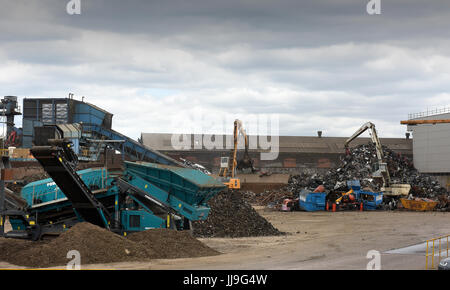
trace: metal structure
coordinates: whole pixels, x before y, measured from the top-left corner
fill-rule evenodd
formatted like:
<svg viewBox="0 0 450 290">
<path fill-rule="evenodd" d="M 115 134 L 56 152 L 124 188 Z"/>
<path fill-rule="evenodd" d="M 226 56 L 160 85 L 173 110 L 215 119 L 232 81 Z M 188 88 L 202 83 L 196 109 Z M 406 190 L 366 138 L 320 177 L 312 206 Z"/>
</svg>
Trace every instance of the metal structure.
<svg viewBox="0 0 450 290">
<path fill-rule="evenodd" d="M 30 183 L 22 189 L 20 203 L 13 201 L 2 214 L 2 222 L 8 215 L 13 231 L 7 233 L 1 232 L 2 236 L 9 237 L 39 239 L 42 235 L 60 232 L 80 221 L 86 221 L 124 235 L 130 232 L 141 231 L 152 228 L 166 228 L 189 229 L 191 221 L 206 219 L 210 210 L 206 202 L 225 187 L 221 182 L 195 169 L 145 162 L 125 162 L 125 170 L 117 172 L 109 172 L 106 168 L 90 169 L 75 171 L 76 157 L 68 141 L 63 139 L 49 140 L 49 146 L 35 146 L 30 150 L 51 178 Z M 161 161 L 165 155 L 160 155 Z"/>
<path fill-rule="evenodd" d="M 97 125 L 109 129 L 112 127 L 112 114 L 92 104 L 86 102 L 73 99 L 73 94 L 69 94 L 69 98 L 23 98 L 23 148 L 31 148 L 35 137 L 35 127 L 40 127 L 46 125 L 74 124 L 76 123 L 88 126 L 91 125 Z"/>
<path fill-rule="evenodd" d="M 2 148 L 6 148 L 9 146 L 19 146 L 21 142 L 20 137 L 20 133 L 18 129 L 14 125 L 14 119 L 16 115 L 21 115 L 20 109 L 18 105 L 16 96 L 5 96 L 0 103 L 0 116 L 3 118 L 2 123 L 6 125 L 6 132 L 4 132 L 4 137 L 2 145 Z"/>
<path fill-rule="evenodd" d="M 83 125 L 83 130 L 84 134 L 89 133 L 89 136 L 93 136 L 100 140 L 102 139 L 111 141 L 110 144 L 113 148 L 121 152 L 133 160 L 140 161 L 147 161 L 154 162 L 162 164 L 178 166 L 185 167 L 182 163 L 161 153 L 146 146 L 136 141 L 131 138 L 111 129 L 96 125 Z"/>
<path fill-rule="evenodd" d="M 424 112 L 423 112 L 408 114 L 408 118 L 409 120 L 414 119 L 430 117 L 436 115 L 445 114 L 450 113 L 450 107 L 445 107 L 447 108 L 436 109 L 428 110 Z"/>
<path fill-rule="evenodd" d="M 408 195 L 410 188 L 410 184 L 392 184 L 387 164 L 385 160 L 382 146 L 380 141 L 374 124 L 370 122 L 367 122 L 360 127 L 350 138 L 348 138 L 344 144 L 347 153 L 349 153 L 349 144 L 355 139 L 363 133 L 368 130 L 376 149 L 376 153 L 378 161 L 375 169 L 372 175 L 375 178 L 381 178 L 383 186 L 382 189 L 385 195 L 391 195 L 395 196 L 402 195 Z"/>
<path fill-rule="evenodd" d="M 437 124 L 450 123 L 450 119 L 443 119 L 439 120 L 409 120 L 401 121 L 400 124 L 405 125 L 411 125 L 428 124 Z"/>
</svg>

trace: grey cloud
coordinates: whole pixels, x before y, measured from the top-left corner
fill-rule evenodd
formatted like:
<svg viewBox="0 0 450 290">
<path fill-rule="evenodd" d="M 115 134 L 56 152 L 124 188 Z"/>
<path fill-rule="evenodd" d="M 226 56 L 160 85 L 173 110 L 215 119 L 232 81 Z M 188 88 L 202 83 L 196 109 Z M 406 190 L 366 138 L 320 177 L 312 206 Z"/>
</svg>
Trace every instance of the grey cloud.
<svg viewBox="0 0 450 290">
<path fill-rule="evenodd" d="M 381 135 L 398 136 L 405 130 L 398 124 L 409 112 L 420 111 L 430 105 L 447 105 L 448 98 L 441 97 L 448 91 L 449 73 L 449 25 L 450 1 L 382 0 L 382 15 L 370 16 L 365 13 L 366 1 L 355 0 L 335 1 L 316 0 L 300 1 L 154 1 L 82 0 L 82 16 L 69 16 L 64 9 L 68 1 L 44 0 L 40 1 L 0 0 L 0 95 L 64 97 L 73 92 L 114 113 L 117 126 L 135 136 L 141 131 L 172 130 L 169 120 L 203 109 L 219 115 L 278 113 L 283 134 L 314 135 L 318 126 L 330 135 L 344 136 L 361 122 L 371 120 L 384 126 Z M 136 100 L 140 107 L 124 109 L 123 98 Z M 164 97 L 152 95 L 152 89 L 167 91 Z M 134 123 L 150 125 L 140 130 Z"/>
</svg>

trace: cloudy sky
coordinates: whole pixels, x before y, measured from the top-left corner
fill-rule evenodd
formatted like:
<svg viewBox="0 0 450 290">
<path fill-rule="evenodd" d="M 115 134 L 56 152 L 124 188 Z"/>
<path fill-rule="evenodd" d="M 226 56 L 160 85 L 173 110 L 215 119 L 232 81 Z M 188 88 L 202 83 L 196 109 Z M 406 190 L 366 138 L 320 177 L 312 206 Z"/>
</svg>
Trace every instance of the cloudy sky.
<svg viewBox="0 0 450 290">
<path fill-rule="evenodd" d="M 374 121 L 381 137 L 403 137 L 406 129 L 398 123 L 412 113 L 450 106 L 450 0 L 381 0 L 381 15 L 369 15 L 366 10 L 367 0 L 331 0 L 277 1 L 255 0 L 228 1 L 202 0 L 159 1 L 81 0 L 81 15 L 69 15 L 66 10 L 67 0 L 0 0 L 0 95 L 16 95 L 22 97 L 66 97 L 71 93 L 113 113 L 113 128 L 136 139 L 143 132 L 188 132 L 200 127 L 222 133 L 223 127 L 214 125 L 226 123 L 227 129 L 232 130 L 232 119 L 238 118 L 244 121 L 270 116 L 278 118 L 280 135 L 315 135 L 319 129 L 326 136 L 348 136 L 366 121 Z"/>
</svg>

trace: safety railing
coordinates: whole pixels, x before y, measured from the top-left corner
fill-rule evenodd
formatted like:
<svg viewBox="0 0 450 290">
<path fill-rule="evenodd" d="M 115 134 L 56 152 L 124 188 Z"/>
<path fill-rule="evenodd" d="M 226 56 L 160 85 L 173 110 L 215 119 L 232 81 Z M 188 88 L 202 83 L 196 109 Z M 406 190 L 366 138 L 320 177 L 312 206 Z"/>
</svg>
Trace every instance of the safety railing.
<svg viewBox="0 0 450 290">
<path fill-rule="evenodd" d="M 408 118 L 409 120 L 418 118 L 422 118 L 441 114 L 450 113 L 450 107 L 446 107 L 444 108 L 428 110 L 423 112 L 408 114 Z"/>
<path fill-rule="evenodd" d="M 437 260 L 437 264 L 439 264 L 440 260 L 443 258 L 449 257 L 449 239 L 450 235 L 445 235 L 447 236 L 443 236 L 431 239 L 426 241 L 426 265 L 425 269 L 436 269 L 435 265 Z M 429 261 L 431 260 L 431 266 L 429 262 Z M 430 249 L 430 245 L 431 247 L 431 252 Z"/>
</svg>

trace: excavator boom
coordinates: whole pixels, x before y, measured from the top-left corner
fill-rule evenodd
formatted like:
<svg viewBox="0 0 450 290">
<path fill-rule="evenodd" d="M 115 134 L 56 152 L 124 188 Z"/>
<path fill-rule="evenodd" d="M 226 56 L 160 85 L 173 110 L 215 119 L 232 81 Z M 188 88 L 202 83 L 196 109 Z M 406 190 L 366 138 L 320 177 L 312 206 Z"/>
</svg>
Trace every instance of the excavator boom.
<svg viewBox="0 0 450 290">
<path fill-rule="evenodd" d="M 383 190 L 385 195 L 397 196 L 400 195 L 406 195 L 409 193 L 411 186 L 408 184 L 392 184 L 387 164 L 384 159 L 384 155 L 381 143 L 378 137 L 378 135 L 374 124 L 370 122 L 367 122 L 356 131 L 350 138 L 345 141 L 345 147 L 348 151 L 349 143 L 351 142 L 367 130 L 371 129 L 370 133 L 372 141 L 376 148 L 376 152 L 378 160 L 378 168 L 373 174 L 374 177 L 381 177 L 383 180 Z"/>
<path fill-rule="evenodd" d="M 346 140 L 345 145 L 344 143 L 345 147 L 348 151 L 349 144 L 355 139 L 359 136 L 366 131 L 370 129 L 370 134 L 372 141 L 376 147 L 376 151 L 378 162 L 378 170 L 374 174 L 375 177 L 381 177 L 383 180 L 383 187 L 389 187 L 391 183 L 389 172 L 387 168 L 387 165 L 384 160 L 384 155 L 381 143 L 378 137 L 378 135 L 374 124 L 370 122 L 367 122 L 358 129 L 350 138 Z"/>
</svg>

